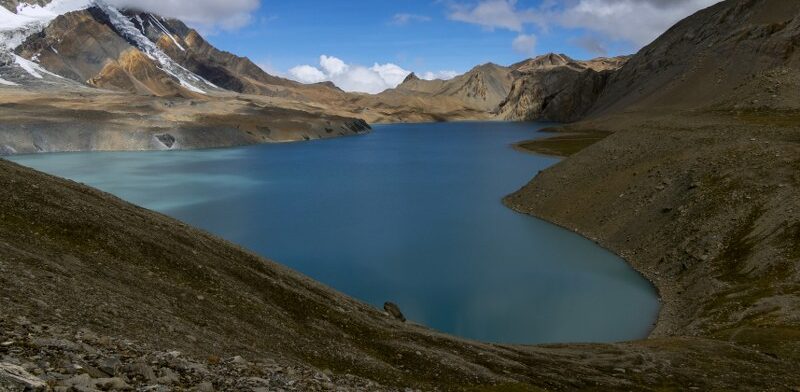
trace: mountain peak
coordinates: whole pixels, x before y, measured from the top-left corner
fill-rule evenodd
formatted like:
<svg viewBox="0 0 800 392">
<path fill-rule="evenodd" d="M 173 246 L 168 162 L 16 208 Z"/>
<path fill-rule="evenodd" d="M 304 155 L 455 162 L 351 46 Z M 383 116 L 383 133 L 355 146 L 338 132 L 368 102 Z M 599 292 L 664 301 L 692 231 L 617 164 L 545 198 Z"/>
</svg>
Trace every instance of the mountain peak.
<svg viewBox="0 0 800 392">
<path fill-rule="evenodd" d="M 403 81 L 401 84 L 407 83 L 413 81 L 420 80 L 414 72 L 411 72 Z"/>
</svg>

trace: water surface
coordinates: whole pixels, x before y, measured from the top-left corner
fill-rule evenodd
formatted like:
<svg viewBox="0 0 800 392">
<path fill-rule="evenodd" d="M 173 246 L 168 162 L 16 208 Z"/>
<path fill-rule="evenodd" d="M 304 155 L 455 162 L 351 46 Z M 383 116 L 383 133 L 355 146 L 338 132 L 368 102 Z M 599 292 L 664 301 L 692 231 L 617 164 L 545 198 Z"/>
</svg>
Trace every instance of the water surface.
<svg viewBox="0 0 800 392">
<path fill-rule="evenodd" d="M 214 233 L 289 266 L 356 298 L 380 306 L 386 301 L 396 302 L 411 320 L 464 337 L 504 343 L 603 342 L 641 338 L 647 335 L 658 311 L 657 297 L 651 285 L 619 258 L 578 235 L 539 220 L 516 213 L 501 204 L 501 198 L 525 184 L 537 172 L 558 161 L 512 150 L 511 143 L 542 136 L 535 131 L 542 126 L 529 123 L 451 123 L 377 126 L 372 134 L 331 140 L 203 151 L 87 153 L 16 156 L 16 162 L 108 191 L 141 206 L 157 210 Z"/>
</svg>

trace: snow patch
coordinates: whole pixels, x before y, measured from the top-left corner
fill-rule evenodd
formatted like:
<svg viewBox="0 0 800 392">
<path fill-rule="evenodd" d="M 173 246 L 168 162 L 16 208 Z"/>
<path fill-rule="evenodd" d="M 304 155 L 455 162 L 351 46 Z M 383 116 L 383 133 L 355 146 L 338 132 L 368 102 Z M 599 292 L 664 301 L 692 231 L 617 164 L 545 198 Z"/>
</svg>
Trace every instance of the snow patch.
<svg viewBox="0 0 800 392">
<path fill-rule="evenodd" d="M 91 5 L 92 0 L 53 0 L 52 2 L 44 6 L 24 4 L 17 6 L 17 13 L 11 12 L 3 7 L 0 7 L 0 50 L 4 46 L 8 51 L 17 47 L 29 36 L 41 32 L 54 19 L 58 16 L 68 12 L 75 11 L 87 8 Z"/>
<path fill-rule="evenodd" d="M 159 64 L 159 68 L 179 81 L 184 88 L 197 93 L 206 94 L 200 87 L 204 85 L 213 88 L 219 87 L 183 67 L 168 56 L 143 34 L 136 27 L 133 23 L 114 7 L 108 5 L 102 0 L 55 0 L 44 6 L 24 4 L 18 6 L 16 14 L 0 6 L 0 51 L 11 52 L 23 43 L 27 37 L 41 32 L 57 17 L 65 13 L 84 9 L 94 6 L 102 10 L 108 17 L 115 28 L 147 56 Z M 44 74 L 61 77 L 46 70 L 36 63 L 15 55 L 15 63 L 36 79 L 42 79 Z M 180 49 L 185 51 L 174 36 L 155 17 L 151 17 L 153 25 L 167 34 Z M 56 49 L 51 47 L 54 53 L 59 53 Z"/>
<path fill-rule="evenodd" d="M 42 74 L 45 74 L 59 78 L 61 78 L 61 76 L 48 71 L 35 62 L 26 59 L 17 55 L 13 55 L 15 59 L 15 63 L 18 65 L 29 74 L 35 78 L 40 79 L 44 78 Z"/>
<path fill-rule="evenodd" d="M 156 27 L 157 27 L 166 35 L 167 35 L 180 50 L 185 52 L 185 50 L 179 43 L 172 33 L 170 33 L 168 29 L 159 21 L 158 21 L 156 17 L 150 14 L 150 18 Z"/>
<path fill-rule="evenodd" d="M 0 78 L 0 85 L 11 86 L 17 86 L 20 85 L 14 82 L 8 81 L 4 79 Z"/>
<path fill-rule="evenodd" d="M 160 64 L 162 70 L 177 79 L 184 88 L 197 93 L 205 94 L 206 92 L 199 88 L 196 84 L 205 84 L 217 88 L 214 84 L 186 69 L 173 60 L 161 50 L 140 31 L 136 27 L 131 21 L 115 8 L 110 6 L 99 0 L 95 0 L 94 5 L 101 9 L 109 18 L 110 21 L 118 31 L 137 46 L 140 50 Z"/>
</svg>

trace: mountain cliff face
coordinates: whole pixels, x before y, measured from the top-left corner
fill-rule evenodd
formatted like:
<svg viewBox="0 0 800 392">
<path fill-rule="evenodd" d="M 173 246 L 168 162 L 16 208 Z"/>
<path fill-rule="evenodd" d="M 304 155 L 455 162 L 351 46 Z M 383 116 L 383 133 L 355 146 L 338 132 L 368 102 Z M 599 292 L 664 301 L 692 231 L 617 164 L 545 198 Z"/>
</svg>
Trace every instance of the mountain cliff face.
<svg viewBox="0 0 800 392">
<path fill-rule="evenodd" d="M 600 58 L 588 61 L 576 61 L 563 54 L 548 54 L 512 66 L 514 82 L 507 97 L 499 105 L 500 117 L 509 120 L 546 120 L 562 122 L 571 122 L 581 118 L 592 107 L 605 86 L 611 74 L 627 61 L 627 57 L 607 58 Z"/>
</svg>

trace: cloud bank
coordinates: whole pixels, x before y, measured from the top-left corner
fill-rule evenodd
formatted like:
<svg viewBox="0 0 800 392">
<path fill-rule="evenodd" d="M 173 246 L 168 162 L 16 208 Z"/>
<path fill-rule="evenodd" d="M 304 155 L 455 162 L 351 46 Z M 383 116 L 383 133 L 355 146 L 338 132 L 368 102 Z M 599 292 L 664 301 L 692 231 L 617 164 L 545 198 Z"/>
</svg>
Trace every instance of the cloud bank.
<svg viewBox="0 0 800 392">
<path fill-rule="evenodd" d="M 220 29 L 231 30 L 240 28 L 252 22 L 252 15 L 260 6 L 261 0 L 227 0 L 223 1 L 215 0 L 105 0 L 110 4 L 120 8 L 130 8 L 155 13 L 162 16 L 176 18 L 181 20 L 192 26 L 206 30 Z"/>
<path fill-rule="evenodd" d="M 522 32 L 525 24 L 532 23 L 538 20 L 537 13 L 532 9 L 517 9 L 516 4 L 517 0 L 483 0 L 475 4 L 471 4 L 451 3 L 448 17 L 452 20 L 475 24 L 479 25 L 488 30 L 501 29 L 505 29 L 518 32 Z"/>
<path fill-rule="evenodd" d="M 675 23 L 699 10 L 719 2 L 719 0 L 581 0 L 576 4 L 561 10 L 551 10 L 554 16 L 553 20 L 563 27 L 574 28 L 581 28 L 596 32 L 613 40 L 622 40 L 643 46 L 653 41 Z"/>
<path fill-rule="evenodd" d="M 546 0 L 539 6 L 534 8 L 521 8 L 516 0 L 480 0 L 476 2 L 457 2 L 449 4 L 449 19 L 477 25 L 489 30 L 502 29 L 520 33 L 511 45 L 518 53 L 535 46 L 535 37 L 525 32 L 533 27 L 545 31 L 555 27 L 585 30 L 593 34 L 578 41 L 596 53 L 603 52 L 610 42 L 621 41 L 637 47 L 643 46 L 651 42 L 675 23 L 697 11 L 719 2 L 721 0 L 566 0 L 562 1 Z"/>
<path fill-rule="evenodd" d="M 512 47 L 516 52 L 524 54 L 530 56 L 534 54 L 537 42 L 537 37 L 533 35 L 520 34 L 514 39 L 512 43 Z"/>
<path fill-rule="evenodd" d="M 306 65 L 301 65 L 291 68 L 288 73 L 288 78 L 304 83 L 317 83 L 327 81 L 332 82 L 345 91 L 354 92 L 361 92 L 374 94 L 398 86 L 411 72 L 393 63 L 382 64 L 376 63 L 370 67 L 346 63 L 342 60 L 333 56 L 321 55 L 318 66 Z M 419 76 L 426 79 L 450 79 L 458 74 L 453 71 L 441 71 L 439 72 L 427 72 Z"/>
</svg>

